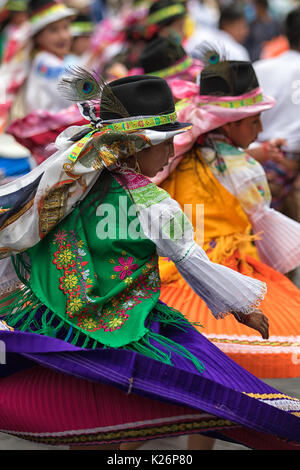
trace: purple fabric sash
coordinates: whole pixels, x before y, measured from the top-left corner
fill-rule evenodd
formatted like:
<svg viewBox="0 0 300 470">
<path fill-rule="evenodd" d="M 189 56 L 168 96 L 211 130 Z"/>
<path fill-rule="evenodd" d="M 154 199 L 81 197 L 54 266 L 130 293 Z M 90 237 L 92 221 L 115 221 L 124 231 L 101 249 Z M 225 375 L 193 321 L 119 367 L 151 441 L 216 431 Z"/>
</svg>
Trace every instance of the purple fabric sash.
<svg viewBox="0 0 300 470">
<path fill-rule="evenodd" d="M 201 375 L 189 360 L 175 353 L 172 354 L 173 367 L 134 352 L 114 349 L 83 350 L 57 339 L 19 332 L 0 332 L 0 340 L 5 343 L 7 356 L 7 366 L 9 369 L 10 353 L 17 353 L 43 366 L 84 379 L 114 386 L 127 393 L 135 393 L 149 398 L 189 407 L 207 412 L 257 431 L 273 434 L 300 444 L 300 419 L 291 413 L 300 411 L 300 402 L 295 400 L 295 410 L 285 411 L 269 404 L 281 393 L 264 383 L 242 368 L 224 354 L 203 336 L 193 329 L 186 332 L 169 327 L 164 332 L 169 338 L 185 346 L 205 364 L 206 370 Z M 248 396 L 249 392 L 257 395 L 259 399 Z M 164 348 L 152 341 L 157 347 Z"/>
</svg>

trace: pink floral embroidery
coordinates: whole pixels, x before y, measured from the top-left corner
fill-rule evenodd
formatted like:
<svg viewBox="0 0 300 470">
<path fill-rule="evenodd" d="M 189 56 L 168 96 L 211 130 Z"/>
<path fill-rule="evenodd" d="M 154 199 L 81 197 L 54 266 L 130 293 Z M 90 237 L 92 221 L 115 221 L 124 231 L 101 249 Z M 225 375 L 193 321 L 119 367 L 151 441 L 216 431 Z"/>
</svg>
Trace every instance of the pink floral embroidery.
<svg viewBox="0 0 300 470">
<path fill-rule="evenodd" d="M 138 269 L 138 264 L 133 264 L 134 259 L 132 258 L 134 257 L 128 257 L 126 261 L 123 257 L 120 257 L 118 261 L 119 261 L 120 265 L 113 268 L 115 272 L 120 272 L 119 276 L 120 280 L 124 280 L 127 276 L 131 276 L 132 275 L 134 270 Z"/>
<path fill-rule="evenodd" d="M 68 233 L 63 230 L 58 230 L 58 231 L 54 236 L 54 243 L 61 245 L 66 243 L 67 234 Z"/>
<path fill-rule="evenodd" d="M 145 176 L 138 174 L 133 170 L 127 170 L 122 175 L 123 179 L 125 178 L 128 189 L 131 190 L 140 189 L 138 188 L 144 187 L 150 184 L 151 182 Z M 120 178 L 116 177 L 117 181 L 123 186 L 125 182 L 122 182 Z M 146 139 L 146 143 L 149 143 L 147 137 Z"/>
</svg>

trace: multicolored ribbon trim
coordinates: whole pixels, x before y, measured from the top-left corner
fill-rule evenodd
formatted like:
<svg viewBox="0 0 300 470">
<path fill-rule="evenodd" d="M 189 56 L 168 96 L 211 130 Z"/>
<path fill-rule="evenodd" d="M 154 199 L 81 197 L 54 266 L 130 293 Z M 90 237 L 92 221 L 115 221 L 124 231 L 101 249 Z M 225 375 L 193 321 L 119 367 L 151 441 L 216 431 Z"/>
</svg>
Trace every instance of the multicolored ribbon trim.
<svg viewBox="0 0 300 470">
<path fill-rule="evenodd" d="M 71 153 L 67 157 L 71 162 L 75 163 L 77 160 L 84 146 L 93 135 L 97 132 L 103 132 L 111 130 L 117 132 L 129 132 L 151 127 L 156 127 L 165 124 L 169 124 L 177 121 L 177 115 L 176 111 L 169 114 L 158 116 L 141 117 L 137 119 L 133 118 L 125 121 L 116 121 L 110 124 L 105 125 L 99 129 L 89 125 L 92 130 L 79 140 L 73 148 Z"/>
<path fill-rule="evenodd" d="M 184 15 L 185 13 L 185 8 L 183 4 L 176 4 L 169 7 L 164 8 L 155 12 L 148 17 L 147 22 L 149 24 L 154 24 L 156 23 L 177 15 Z"/>
<path fill-rule="evenodd" d="M 39 21 L 45 17 L 51 14 L 55 14 L 60 12 L 67 11 L 67 7 L 63 4 L 56 4 L 56 5 L 49 7 L 48 7 L 37 13 L 30 18 L 30 23 L 33 24 L 37 23 Z"/>
<path fill-rule="evenodd" d="M 198 103 L 198 107 L 209 106 L 217 106 L 230 109 L 237 109 L 257 104 L 262 102 L 264 98 L 262 93 L 255 96 L 247 98 L 228 101 L 208 101 L 204 102 L 204 101 Z M 191 104 L 192 104 L 189 98 L 184 98 L 176 103 L 176 111 L 178 112 Z"/>
<path fill-rule="evenodd" d="M 67 158 L 73 163 L 75 163 L 77 160 L 84 146 L 92 136 L 94 134 L 99 130 L 96 129 L 94 129 L 91 131 L 78 141 L 74 147 L 73 147 L 72 151 L 68 156 Z"/>
<path fill-rule="evenodd" d="M 90 35 L 91 34 L 93 33 L 93 24 L 90 22 L 74 22 L 73 24 L 72 22 L 71 28 L 72 36 Z"/>
<path fill-rule="evenodd" d="M 263 95 L 261 92 L 260 94 L 253 97 L 246 98 L 244 99 L 240 99 L 229 101 L 221 101 L 203 102 L 197 104 L 200 106 L 204 106 L 208 105 L 221 106 L 219 107 L 234 109 L 254 105 L 263 101 Z"/>
<path fill-rule="evenodd" d="M 172 66 L 159 71 L 149 73 L 148 75 L 152 75 L 157 76 L 162 78 L 169 77 L 170 77 L 188 69 L 192 64 L 193 62 L 191 57 L 185 56 L 180 62 Z"/>
<path fill-rule="evenodd" d="M 121 132 L 124 131 L 132 131 L 152 127 L 161 126 L 159 125 L 169 124 L 177 121 L 177 115 L 176 111 L 169 114 L 158 116 L 141 117 L 136 119 L 129 120 L 123 121 L 117 121 L 107 125 L 104 124 L 104 127 L 100 130 L 104 130 L 108 129 Z"/>
</svg>

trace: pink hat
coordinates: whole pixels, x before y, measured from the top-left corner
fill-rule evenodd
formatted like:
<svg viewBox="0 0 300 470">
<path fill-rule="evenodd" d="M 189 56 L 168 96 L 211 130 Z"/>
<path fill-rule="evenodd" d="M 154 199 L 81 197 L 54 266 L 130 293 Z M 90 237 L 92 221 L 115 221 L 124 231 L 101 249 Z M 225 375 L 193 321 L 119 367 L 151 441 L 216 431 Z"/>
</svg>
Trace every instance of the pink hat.
<svg viewBox="0 0 300 470">
<path fill-rule="evenodd" d="M 176 98 L 182 98 L 176 105 L 178 120 L 184 122 L 190 122 L 193 126 L 190 130 L 174 139 L 175 149 L 175 156 L 163 172 L 159 173 L 155 179 L 157 184 L 164 180 L 178 164 L 183 156 L 194 144 L 199 137 L 228 123 L 238 121 L 261 113 L 272 108 L 276 104 L 274 99 L 264 95 L 251 62 L 243 61 L 232 61 L 221 58 L 221 54 L 205 42 L 200 51 L 200 59 L 205 65 L 198 80 L 199 84 L 181 81 L 173 82 L 172 91 Z"/>
<path fill-rule="evenodd" d="M 182 154 L 186 152 L 191 148 L 198 137 L 208 132 L 218 128 L 228 123 L 238 121 L 261 113 L 272 108 L 275 103 L 274 99 L 263 94 L 262 89 L 259 87 L 249 92 L 238 96 L 232 96 L 220 97 L 209 95 L 202 96 L 198 95 L 183 99 L 177 103 L 176 107 L 179 121 L 190 122 L 193 124 L 192 129 L 181 136 L 177 137 L 175 143 L 176 155 Z M 191 87 L 189 83 L 181 87 L 181 92 L 185 91 L 187 96 L 192 92 Z M 177 88 L 179 83 L 174 83 Z"/>
</svg>

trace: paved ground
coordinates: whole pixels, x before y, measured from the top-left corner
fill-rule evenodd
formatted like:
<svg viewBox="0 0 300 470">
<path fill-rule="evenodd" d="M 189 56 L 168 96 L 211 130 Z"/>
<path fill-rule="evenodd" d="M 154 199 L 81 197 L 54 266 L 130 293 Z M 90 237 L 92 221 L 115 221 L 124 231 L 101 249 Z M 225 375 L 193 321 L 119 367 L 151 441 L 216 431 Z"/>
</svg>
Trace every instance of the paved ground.
<svg viewBox="0 0 300 470">
<path fill-rule="evenodd" d="M 55 448 L 43 445 L 39 445 L 1 433 L 0 434 L 0 450 L 53 450 Z M 159 450 L 186 450 L 187 446 L 187 437 L 181 437 L 170 439 L 155 440 L 145 443 L 140 449 Z M 300 378 L 294 379 L 272 379 L 266 380 L 267 383 L 284 393 L 299 398 L 300 400 Z M 5 148 L 9 150 L 10 155 L 17 153 L 15 156 L 23 156 L 27 153 L 20 147 L 18 147 L 18 152 L 14 152 L 16 148 L 10 138 L 2 138 L 0 140 L 0 152 L 1 150 L 1 144 L 5 143 Z M 213 450 L 245 450 L 247 449 L 243 446 L 232 444 L 217 440 Z M 300 269 L 295 274 L 293 281 L 300 289 Z M 61 447 L 62 451 L 63 450 L 68 448 Z"/>
</svg>

